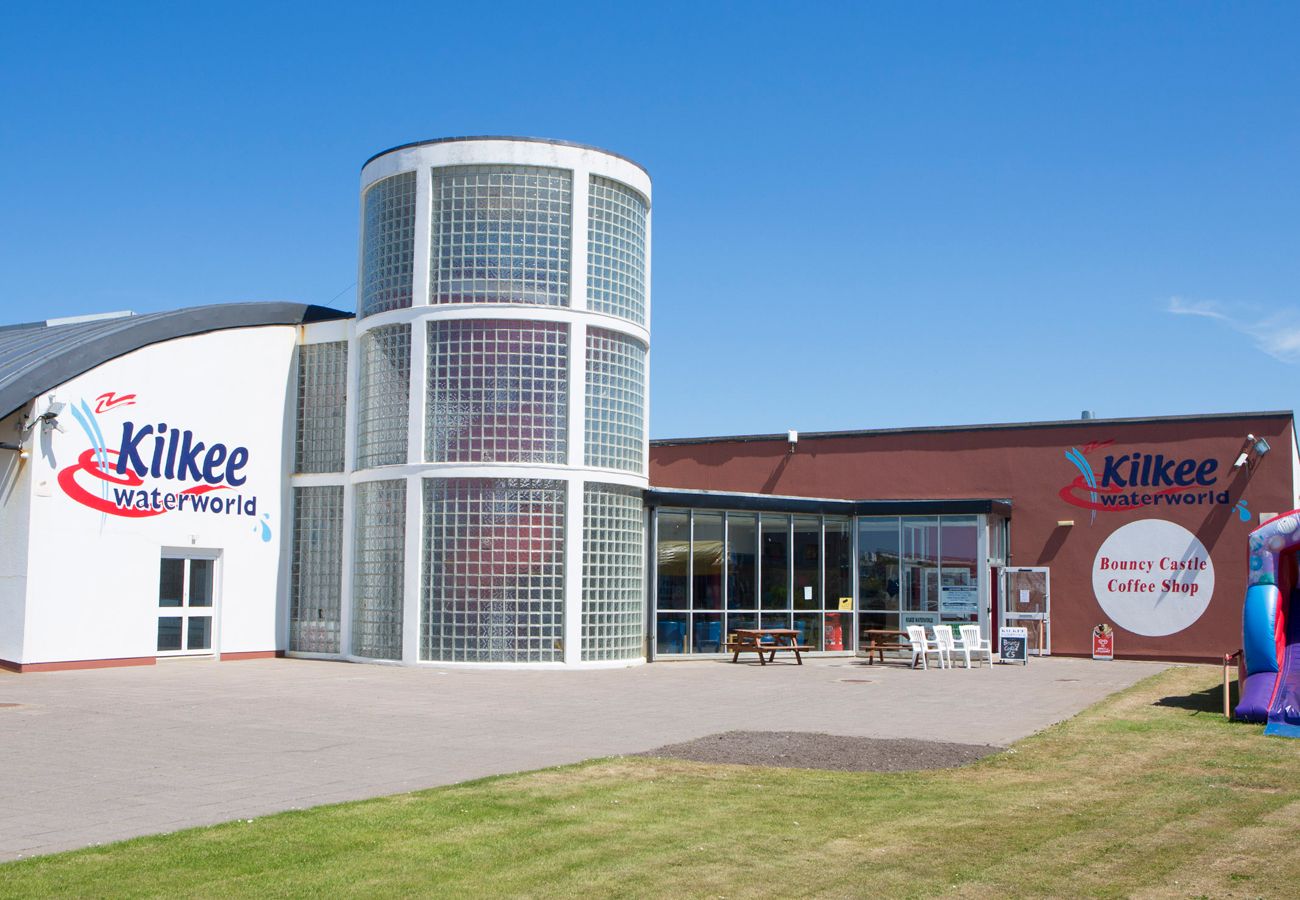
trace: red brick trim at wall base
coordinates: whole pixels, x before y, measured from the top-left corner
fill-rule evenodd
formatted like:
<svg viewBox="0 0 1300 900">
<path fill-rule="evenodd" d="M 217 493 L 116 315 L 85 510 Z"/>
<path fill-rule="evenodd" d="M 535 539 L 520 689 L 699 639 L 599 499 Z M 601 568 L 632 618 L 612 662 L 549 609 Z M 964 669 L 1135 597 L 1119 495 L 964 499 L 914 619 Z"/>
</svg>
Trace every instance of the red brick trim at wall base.
<svg viewBox="0 0 1300 900">
<path fill-rule="evenodd" d="M 29 663 L 17 663 L 0 659 L 0 668 L 19 673 L 59 671 L 138 666 L 151 666 L 156 664 L 155 657 L 140 657 L 136 658 L 122 658 Z"/>
<path fill-rule="evenodd" d="M 1115 660 L 1130 661 L 1141 661 L 1174 664 L 1193 664 L 1222 665 L 1222 657 L 1185 656 L 1177 655 L 1159 656 L 1152 654 L 1127 655 L 1122 653 L 1115 656 Z M 1054 652 L 1048 658 L 1055 656 L 1071 658 L 1092 659 L 1091 654 Z M 1098 660 L 1098 662 L 1105 662 L 1108 660 Z"/>
<path fill-rule="evenodd" d="M 156 665 L 158 657 L 138 657 L 136 658 L 120 658 L 28 663 L 18 663 L 0 658 L 0 669 L 18 673 L 41 672 Z M 278 650 L 221 653 L 218 658 L 223 661 L 232 661 L 284 657 L 286 651 Z"/>
</svg>

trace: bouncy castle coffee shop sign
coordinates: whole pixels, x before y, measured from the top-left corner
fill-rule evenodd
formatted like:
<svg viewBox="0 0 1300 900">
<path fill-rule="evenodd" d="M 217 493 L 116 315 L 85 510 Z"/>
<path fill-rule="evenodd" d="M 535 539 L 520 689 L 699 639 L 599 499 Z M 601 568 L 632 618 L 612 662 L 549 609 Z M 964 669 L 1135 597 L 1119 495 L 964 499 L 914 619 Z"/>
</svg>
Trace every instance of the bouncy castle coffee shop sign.
<svg viewBox="0 0 1300 900">
<path fill-rule="evenodd" d="M 1116 530 L 1104 541 L 1095 558 L 1092 573 L 1093 589 L 1098 602 L 1112 622 L 1128 631 L 1145 636 L 1163 636 L 1177 633 L 1191 626 L 1207 609 L 1213 593 L 1215 578 L 1213 564 L 1205 547 L 1191 532 L 1176 523 L 1159 519 L 1148 519 L 1129 523 Z"/>
</svg>

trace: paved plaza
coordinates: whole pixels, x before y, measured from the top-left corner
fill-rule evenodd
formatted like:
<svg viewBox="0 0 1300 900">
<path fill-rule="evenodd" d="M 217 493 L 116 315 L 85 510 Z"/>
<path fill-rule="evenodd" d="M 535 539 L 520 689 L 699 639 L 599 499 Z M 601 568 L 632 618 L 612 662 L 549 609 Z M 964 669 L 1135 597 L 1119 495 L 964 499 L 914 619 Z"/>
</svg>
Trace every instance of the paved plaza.
<svg viewBox="0 0 1300 900">
<path fill-rule="evenodd" d="M 919 671 L 847 658 L 818 658 L 803 665 L 737 665 L 715 660 L 691 660 L 604 671 L 493 671 L 369 665 L 286 659 L 233 662 L 176 660 L 141 668 L 0 675 L 0 861 L 321 804 L 409 791 L 481 777 L 636 752 L 730 730 L 812 731 L 851 736 L 922 739 L 1007 745 L 1163 668 L 1159 664 L 1055 658 L 1031 661 L 1028 666 Z"/>
</svg>

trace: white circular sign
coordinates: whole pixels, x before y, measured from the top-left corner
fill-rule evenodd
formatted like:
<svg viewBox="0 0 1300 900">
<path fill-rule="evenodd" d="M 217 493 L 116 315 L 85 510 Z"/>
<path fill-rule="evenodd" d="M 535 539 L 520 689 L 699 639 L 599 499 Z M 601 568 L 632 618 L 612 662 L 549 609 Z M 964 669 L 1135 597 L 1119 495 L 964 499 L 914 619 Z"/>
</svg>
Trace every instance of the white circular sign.
<svg viewBox="0 0 1300 900">
<path fill-rule="evenodd" d="M 1203 544 L 1188 529 L 1167 520 L 1147 519 L 1130 523 L 1119 528 L 1104 541 L 1094 561 L 1092 576 L 1094 593 L 1101 607 L 1114 623 L 1134 633 L 1147 636 L 1164 636 L 1182 631 L 1199 619 L 1210 603 L 1214 587 L 1213 563 Z"/>
</svg>

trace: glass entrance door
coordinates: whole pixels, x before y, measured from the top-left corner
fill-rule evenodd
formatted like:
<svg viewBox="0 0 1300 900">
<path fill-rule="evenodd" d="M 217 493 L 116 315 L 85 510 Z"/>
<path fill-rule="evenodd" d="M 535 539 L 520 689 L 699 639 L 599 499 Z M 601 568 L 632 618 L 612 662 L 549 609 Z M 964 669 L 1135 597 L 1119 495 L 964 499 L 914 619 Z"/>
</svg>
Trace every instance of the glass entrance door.
<svg viewBox="0 0 1300 900">
<path fill-rule="evenodd" d="M 157 616 L 157 651 L 160 656 L 207 654 L 212 653 L 216 561 L 214 557 L 177 556 L 161 558 Z"/>
<path fill-rule="evenodd" d="M 1026 627 L 1028 634 L 1028 650 L 1037 655 L 1050 655 L 1050 570 L 1046 567 L 1025 568 L 1008 568 L 1004 570 L 1005 586 L 1003 592 L 1002 625 L 1010 627 Z"/>
</svg>

